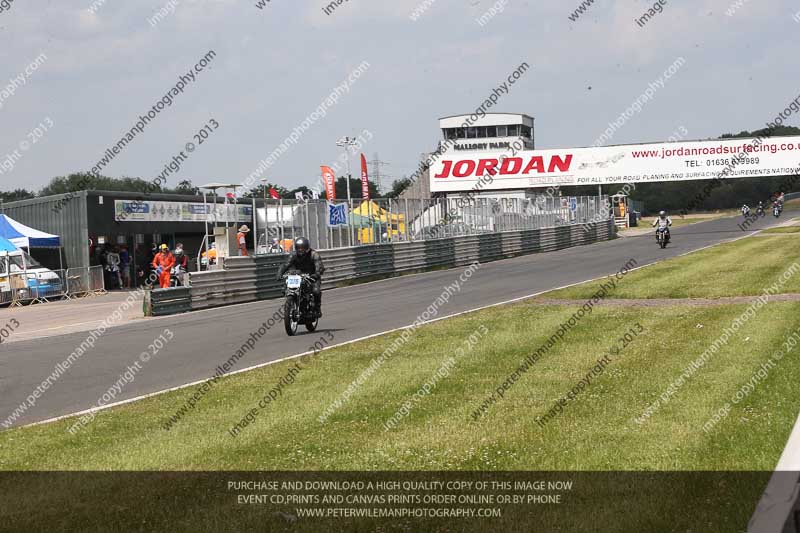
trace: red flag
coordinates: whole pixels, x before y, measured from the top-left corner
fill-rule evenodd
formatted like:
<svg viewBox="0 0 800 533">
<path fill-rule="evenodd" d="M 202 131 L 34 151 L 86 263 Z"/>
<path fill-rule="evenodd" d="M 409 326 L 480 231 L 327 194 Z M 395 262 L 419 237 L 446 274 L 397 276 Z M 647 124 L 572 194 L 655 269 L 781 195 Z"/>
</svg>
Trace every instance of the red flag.
<svg viewBox="0 0 800 533">
<path fill-rule="evenodd" d="M 232 200 L 235 199 L 235 194 L 231 192 L 226 193 L 226 195 L 227 198 Z"/>
<path fill-rule="evenodd" d="M 328 201 L 333 201 L 336 199 L 335 184 L 335 175 L 333 169 L 327 166 L 321 166 L 322 175 L 325 187 L 326 195 Z"/>
<path fill-rule="evenodd" d="M 270 186 L 269 193 L 270 197 L 273 199 L 279 200 L 280 199 L 280 195 L 277 190 L 271 187 Z"/>
<path fill-rule="evenodd" d="M 363 153 L 361 155 L 361 170 L 362 192 L 362 198 L 366 200 L 370 199 L 369 189 L 369 185 L 366 159 Z"/>
</svg>

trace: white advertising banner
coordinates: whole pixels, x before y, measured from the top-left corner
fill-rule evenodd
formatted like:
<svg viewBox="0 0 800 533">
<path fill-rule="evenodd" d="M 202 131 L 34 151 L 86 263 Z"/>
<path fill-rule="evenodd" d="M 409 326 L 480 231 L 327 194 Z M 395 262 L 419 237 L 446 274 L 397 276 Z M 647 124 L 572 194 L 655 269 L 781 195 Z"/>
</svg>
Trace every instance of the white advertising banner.
<svg viewBox="0 0 800 533">
<path fill-rule="evenodd" d="M 212 222 L 216 221 L 221 223 L 230 222 L 252 222 L 252 206 L 237 204 L 216 204 L 216 217 L 213 203 L 205 205 L 200 203 L 157 201 L 115 200 L 115 220 L 120 222 L 151 221 L 184 222 Z"/>
<path fill-rule="evenodd" d="M 790 175 L 800 173 L 800 137 L 774 137 L 761 139 L 748 138 L 707 141 L 679 142 L 586 148 L 522 151 L 510 150 L 499 153 L 446 153 L 431 165 L 430 179 L 432 192 L 451 192 L 475 190 L 518 189 L 537 187 L 634 183 Z"/>
</svg>

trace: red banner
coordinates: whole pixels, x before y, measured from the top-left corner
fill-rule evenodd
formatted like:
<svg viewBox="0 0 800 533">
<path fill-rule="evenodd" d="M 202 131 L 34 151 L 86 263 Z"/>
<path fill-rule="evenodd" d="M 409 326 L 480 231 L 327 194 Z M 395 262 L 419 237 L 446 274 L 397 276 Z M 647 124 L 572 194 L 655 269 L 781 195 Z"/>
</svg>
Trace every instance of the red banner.
<svg viewBox="0 0 800 533">
<path fill-rule="evenodd" d="M 271 187 L 270 186 L 269 193 L 270 197 L 277 200 L 280 199 L 280 195 L 277 190 Z"/>
<path fill-rule="evenodd" d="M 327 166 L 321 166 L 322 175 L 326 193 L 327 199 L 329 201 L 333 201 L 336 199 L 335 184 L 335 177 L 333 169 Z"/>
<path fill-rule="evenodd" d="M 370 200 L 369 187 L 367 164 L 366 159 L 363 153 L 361 155 L 361 170 L 362 192 L 362 198 L 366 200 Z"/>
</svg>

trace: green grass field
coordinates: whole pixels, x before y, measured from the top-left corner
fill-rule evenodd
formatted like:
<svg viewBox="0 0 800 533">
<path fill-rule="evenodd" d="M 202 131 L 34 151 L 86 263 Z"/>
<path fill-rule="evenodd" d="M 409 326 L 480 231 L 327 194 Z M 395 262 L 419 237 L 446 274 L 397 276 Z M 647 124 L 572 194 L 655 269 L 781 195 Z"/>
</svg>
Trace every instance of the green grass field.
<svg viewBox="0 0 800 533">
<path fill-rule="evenodd" d="M 597 307 L 544 356 L 476 422 L 471 413 L 584 302 L 579 301 L 596 290 L 597 282 L 551 294 L 577 299 L 575 305 L 543 306 L 528 302 L 493 308 L 424 326 L 357 391 L 350 400 L 321 425 L 317 418 L 399 334 L 374 338 L 302 359 L 298 379 L 235 438 L 227 432 L 292 367 L 294 360 L 225 379 L 171 431 L 162 429 L 163 422 L 183 403 L 191 391 L 177 391 L 99 413 L 95 421 L 75 435 L 66 432 L 73 420 L 0 432 L 0 470 L 649 470 L 768 470 L 774 467 L 800 409 L 800 365 L 793 355 L 708 435 L 701 428 L 710 416 L 734 394 L 800 324 L 800 303 L 774 301 L 764 307 L 680 389 L 678 395 L 641 425 L 633 422 L 747 306 L 742 304 L 701 307 L 671 305 L 649 308 Z M 627 274 L 612 297 L 670 297 L 757 294 L 799 257 L 787 237 L 748 238 Z M 562 414 L 542 428 L 535 421 L 579 381 L 618 339 L 638 322 L 643 330 L 574 401 L 568 403 Z M 396 427 L 386 431 L 383 425 L 473 333 L 486 332 Z M 733 259 L 743 254 L 760 257 L 745 269 Z M 793 277 L 780 292 L 796 292 L 798 282 Z"/>
<path fill-rule="evenodd" d="M 749 238 L 717 246 L 692 254 L 667 261 L 628 273 L 620 287 L 614 293 L 615 298 L 715 298 L 729 296 L 758 296 L 763 289 L 772 285 L 789 266 L 796 262 L 800 265 L 800 248 L 795 237 L 777 235 L 769 237 Z M 592 284 L 586 284 L 547 293 L 549 297 L 584 299 L 591 297 L 595 290 Z M 792 276 L 780 290 L 784 293 L 800 293 L 800 276 Z"/>
<path fill-rule="evenodd" d="M 762 234 L 763 233 L 773 234 L 771 233 L 779 234 L 789 234 L 800 233 L 800 226 L 788 226 L 786 227 L 779 227 L 762 230 Z"/>
</svg>

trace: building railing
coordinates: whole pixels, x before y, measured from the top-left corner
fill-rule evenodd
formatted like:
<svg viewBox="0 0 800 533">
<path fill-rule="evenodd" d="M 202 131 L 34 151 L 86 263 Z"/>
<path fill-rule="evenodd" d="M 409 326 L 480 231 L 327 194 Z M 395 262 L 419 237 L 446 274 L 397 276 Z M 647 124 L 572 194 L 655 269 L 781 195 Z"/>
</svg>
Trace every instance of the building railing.
<svg viewBox="0 0 800 533">
<path fill-rule="evenodd" d="M 260 216 L 255 249 L 258 256 L 266 253 L 274 239 L 278 239 L 282 249 L 287 252 L 293 239 L 302 236 L 310 239 L 315 249 L 333 249 L 402 242 L 411 242 L 501 232 L 534 230 L 580 224 L 598 223 L 610 219 L 607 196 L 558 197 L 542 195 L 534 198 L 449 197 L 445 198 L 352 200 L 347 211 L 346 223 L 335 228 L 328 225 L 328 203 L 324 200 L 295 201 L 291 200 L 271 201 L 266 208 L 266 216 Z M 341 204 L 347 201 L 335 201 L 334 204 Z"/>
</svg>

